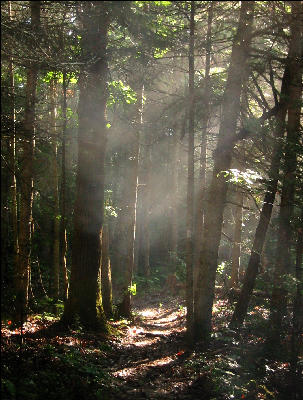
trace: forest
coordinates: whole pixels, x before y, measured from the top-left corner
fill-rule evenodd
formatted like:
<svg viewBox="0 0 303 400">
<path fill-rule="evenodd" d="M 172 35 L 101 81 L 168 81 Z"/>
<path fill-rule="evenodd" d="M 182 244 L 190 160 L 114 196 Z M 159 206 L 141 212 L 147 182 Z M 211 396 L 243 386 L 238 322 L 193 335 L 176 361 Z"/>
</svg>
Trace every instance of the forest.
<svg viewBox="0 0 303 400">
<path fill-rule="evenodd" d="M 111 400 L 120 399 L 239 400 L 298 400 L 303 398 L 303 146 L 302 125 L 303 1 L 1 1 L 1 393 L 3 400 Z"/>
</svg>

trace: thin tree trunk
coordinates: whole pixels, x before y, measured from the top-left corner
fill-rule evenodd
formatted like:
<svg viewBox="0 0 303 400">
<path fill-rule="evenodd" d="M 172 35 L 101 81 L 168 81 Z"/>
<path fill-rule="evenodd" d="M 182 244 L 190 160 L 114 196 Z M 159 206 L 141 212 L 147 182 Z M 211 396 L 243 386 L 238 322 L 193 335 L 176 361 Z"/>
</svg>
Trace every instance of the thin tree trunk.
<svg viewBox="0 0 303 400">
<path fill-rule="evenodd" d="M 111 272 L 109 252 L 109 239 L 108 224 L 104 224 L 102 231 L 102 245 L 101 268 L 101 283 L 102 301 L 104 312 L 107 318 L 111 318 L 113 316 L 112 297 L 112 291 Z"/>
<path fill-rule="evenodd" d="M 60 261 L 60 221 L 59 198 L 58 176 L 57 153 L 57 131 L 56 127 L 57 121 L 56 92 L 56 82 L 53 78 L 50 82 L 50 125 L 51 141 L 52 151 L 51 170 L 51 174 L 53 198 L 53 244 L 52 248 L 53 252 L 52 267 L 52 296 L 56 301 L 59 297 L 59 273 L 60 269 L 59 265 Z"/>
<path fill-rule="evenodd" d="M 302 260 L 303 256 L 303 208 L 302 208 L 300 220 L 301 222 L 301 227 L 298 228 L 297 235 L 296 256 L 295 277 L 296 275 L 297 288 L 293 306 L 293 321 L 292 344 L 292 371 L 296 372 L 299 359 L 299 350 L 303 343 L 302 332 L 303 334 L 303 312 L 302 314 L 303 306 L 303 264 Z"/>
<path fill-rule="evenodd" d="M 33 165 L 34 143 L 35 110 L 36 96 L 36 89 L 38 73 L 37 63 L 33 62 L 28 67 L 27 71 L 26 98 L 23 127 L 23 139 L 21 145 L 23 161 L 20 170 L 20 190 L 21 194 L 20 207 L 20 221 L 19 244 L 19 254 L 16 281 L 16 307 L 17 319 L 23 323 L 26 313 L 28 302 L 28 294 L 30 271 L 31 237 L 32 213 L 33 189 Z M 30 1 L 31 15 L 31 27 L 34 36 L 40 25 L 40 11 L 41 1 Z"/>
<path fill-rule="evenodd" d="M 195 69 L 194 64 L 194 46 L 195 24 L 195 2 L 191 0 L 190 17 L 190 28 L 189 51 L 188 59 L 189 63 L 189 100 L 188 123 L 188 167 L 187 190 L 187 211 L 186 226 L 187 230 L 186 253 L 186 304 L 187 310 L 186 325 L 189 342 L 192 338 L 193 312 L 193 224 L 194 202 L 194 135 L 195 117 L 194 80 Z"/>
<path fill-rule="evenodd" d="M 233 139 L 240 110 L 240 99 L 242 88 L 245 84 L 248 77 L 247 68 L 247 60 L 251 36 L 254 6 L 254 2 L 242 2 L 241 6 L 239 24 L 233 45 L 231 59 L 223 103 L 223 117 L 220 127 L 218 144 L 214 156 L 214 168 L 213 175 L 208 195 L 205 217 L 205 226 L 200 257 L 200 265 L 197 286 L 197 300 L 195 304 L 194 335 L 196 339 L 201 339 L 207 342 L 210 336 L 212 311 L 219 244 L 221 236 L 224 209 L 228 183 L 222 172 L 230 169 L 232 157 L 232 152 L 235 142 Z"/>
<path fill-rule="evenodd" d="M 232 261 L 231 278 L 229 282 L 229 288 L 231 289 L 238 286 L 239 282 L 240 259 L 241 253 L 241 242 L 242 230 L 243 208 L 243 193 L 240 192 L 240 189 L 237 189 L 236 195 L 236 199 L 237 205 L 235 211 L 235 225 L 232 250 L 232 256 L 231 254 Z"/>
<path fill-rule="evenodd" d="M 149 229 L 151 205 L 150 195 L 151 187 L 150 175 L 151 171 L 151 149 L 149 135 L 146 133 L 140 140 L 145 144 L 139 149 L 142 156 L 142 161 L 141 165 L 142 167 L 141 182 L 138 189 L 138 210 L 137 225 L 140 229 L 136 233 L 136 243 L 138 243 L 137 253 L 138 257 L 138 265 L 137 272 L 146 277 L 150 276 L 150 229 Z M 141 124 L 143 124 L 143 110 L 141 110 Z M 140 201 L 140 208 L 139 205 L 139 199 Z"/>
<path fill-rule="evenodd" d="M 177 166 L 178 148 L 177 133 L 176 130 L 173 134 L 172 143 L 172 180 L 171 185 L 172 183 L 171 192 L 172 194 L 170 203 L 171 211 L 171 231 L 170 250 L 173 255 L 174 259 L 176 259 L 178 251 L 178 192 L 178 164 Z"/>
<path fill-rule="evenodd" d="M 270 339 L 271 345 L 280 343 L 280 336 L 282 332 L 282 324 L 283 318 L 286 314 L 287 300 L 286 275 L 290 274 L 292 265 L 290 251 L 291 251 L 292 231 L 291 221 L 293 214 L 293 206 L 295 194 L 296 180 L 297 156 L 300 140 L 300 121 L 302 90 L 302 68 L 301 64 L 302 52 L 302 39 L 301 24 L 296 24 L 302 13 L 302 6 L 301 2 L 291 1 L 292 13 L 290 55 L 289 59 L 290 83 L 288 109 L 287 133 L 285 153 L 284 172 L 279 219 L 277 252 L 277 256 L 275 265 L 274 284 L 271 301 L 271 313 L 270 318 L 271 326 Z"/>
<path fill-rule="evenodd" d="M 137 192 L 138 180 L 138 164 L 140 131 L 142 123 L 143 95 L 143 87 L 141 92 L 137 91 L 138 107 L 136 119 L 137 123 L 130 133 L 130 137 L 129 148 L 127 152 L 125 171 L 125 176 L 122 196 L 124 204 L 120 212 L 120 218 L 118 222 L 118 236 L 117 240 L 118 248 L 117 262 L 119 268 L 124 267 L 123 271 L 124 279 L 122 283 L 122 300 L 118 307 L 118 311 L 120 315 L 129 318 L 131 315 L 131 292 L 134 263 L 134 251 L 136 219 Z"/>
<path fill-rule="evenodd" d="M 18 264 L 19 250 L 18 227 L 18 217 L 17 194 L 16 169 L 16 137 L 15 122 L 16 118 L 15 113 L 15 89 L 14 74 L 13 59 L 11 55 L 9 58 L 9 84 L 10 88 L 9 93 L 9 103 L 10 125 L 9 152 L 10 174 L 10 184 L 11 206 L 12 229 L 13 233 L 13 248 L 14 270 L 16 271 Z M 9 10 L 9 17 L 11 20 L 11 3 L 9 0 L 8 4 Z"/>
<path fill-rule="evenodd" d="M 66 209 L 66 142 L 67 120 L 67 86 L 66 73 L 64 70 L 63 75 L 63 83 L 62 88 L 63 92 L 62 111 L 63 124 L 62 131 L 62 154 L 61 177 L 60 200 L 60 211 L 61 215 L 60 232 L 60 265 L 62 273 L 63 279 L 63 298 L 65 302 L 68 297 L 68 280 L 66 260 L 67 247 L 66 226 L 67 222 Z"/>
<path fill-rule="evenodd" d="M 101 235 L 104 218 L 104 164 L 106 149 L 107 134 L 105 112 L 108 95 L 107 84 L 108 67 L 106 55 L 109 21 L 108 8 L 106 2 L 82 2 L 83 11 L 79 15 L 79 21 L 82 25 L 82 47 L 84 62 L 79 79 L 80 93 L 78 111 L 79 118 L 78 139 L 78 166 L 76 186 L 76 199 L 74 215 L 74 224 L 72 250 L 72 265 L 69 297 L 66 303 L 62 322 L 71 323 L 77 315 L 84 326 L 94 329 L 100 327 L 105 329 L 105 321 L 102 306 L 100 286 L 98 280 L 100 276 L 101 256 Z"/>
<path fill-rule="evenodd" d="M 265 195 L 258 225 L 256 229 L 253 245 L 247 268 L 244 275 L 243 284 L 231 321 L 230 326 L 235 328 L 240 326 L 244 321 L 255 283 L 256 278 L 260 268 L 260 261 L 265 241 L 267 231 L 271 216 L 276 193 L 277 189 L 282 151 L 282 140 L 285 129 L 285 120 L 287 109 L 287 100 L 289 92 L 289 70 L 287 65 L 283 75 L 280 98 L 279 110 L 275 118 L 276 123 L 275 134 L 275 140 L 270 169 L 268 174 L 269 176 L 267 190 Z"/>
<path fill-rule="evenodd" d="M 210 2 L 208 13 L 208 24 L 206 40 L 205 76 L 204 83 L 204 87 L 203 108 L 204 106 L 202 121 L 202 135 L 200 155 L 200 162 L 199 183 L 198 196 L 195 214 L 194 257 L 194 292 L 195 294 L 199 265 L 199 257 L 203 230 L 204 218 L 204 206 L 206 186 L 206 169 L 207 135 L 207 127 L 209 119 L 210 109 L 210 73 L 212 32 L 213 8 L 215 2 Z"/>
</svg>

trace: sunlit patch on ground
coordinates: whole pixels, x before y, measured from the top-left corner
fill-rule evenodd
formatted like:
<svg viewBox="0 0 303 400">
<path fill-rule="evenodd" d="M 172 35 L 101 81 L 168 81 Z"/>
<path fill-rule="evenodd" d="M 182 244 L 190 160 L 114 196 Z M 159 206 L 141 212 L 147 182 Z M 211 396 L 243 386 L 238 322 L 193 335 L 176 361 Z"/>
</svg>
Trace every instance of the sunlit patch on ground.
<svg viewBox="0 0 303 400">
<path fill-rule="evenodd" d="M 134 375 L 138 375 L 141 371 L 142 374 L 146 368 L 155 367 L 162 367 L 168 365 L 175 360 L 174 359 L 174 358 L 170 356 L 167 356 L 162 358 L 144 363 L 142 363 L 139 365 L 135 367 L 128 368 L 124 368 L 113 373 L 113 376 L 118 377 L 126 377 Z"/>
<path fill-rule="evenodd" d="M 160 339 L 156 337 L 152 339 L 145 339 L 141 341 L 138 342 L 138 341 L 135 343 L 136 347 L 142 347 L 149 346 L 158 342 L 159 340 Z"/>
<path fill-rule="evenodd" d="M 158 313 L 157 309 L 151 309 L 147 308 L 149 309 L 145 309 L 140 312 L 140 315 L 147 318 L 153 318 L 157 316 L 158 314 Z"/>
</svg>

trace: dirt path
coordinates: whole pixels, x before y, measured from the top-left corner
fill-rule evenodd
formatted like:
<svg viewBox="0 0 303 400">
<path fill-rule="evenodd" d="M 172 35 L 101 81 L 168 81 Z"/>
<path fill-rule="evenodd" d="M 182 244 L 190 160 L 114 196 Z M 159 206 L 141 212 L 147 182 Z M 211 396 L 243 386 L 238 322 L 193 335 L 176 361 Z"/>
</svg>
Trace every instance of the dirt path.
<svg viewBox="0 0 303 400">
<path fill-rule="evenodd" d="M 119 399 L 177 399 L 187 386 L 187 378 L 183 377 L 182 368 L 185 353 L 184 345 L 185 323 L 184 311 L 175 300 L 167 300 L 164 305 L 159 304 L 159 296 L 149 298 L 148 307 L 144 301 L 137 301 L 134 309 L 137 314 L 134 325 L 127 329 L 125 336 L 113 345 L 112 364 L 109 371 L 114 378 L 116 384 L 114 398 Z M 187 397 L 183 395 L 182 399 Z"/>
</svg>

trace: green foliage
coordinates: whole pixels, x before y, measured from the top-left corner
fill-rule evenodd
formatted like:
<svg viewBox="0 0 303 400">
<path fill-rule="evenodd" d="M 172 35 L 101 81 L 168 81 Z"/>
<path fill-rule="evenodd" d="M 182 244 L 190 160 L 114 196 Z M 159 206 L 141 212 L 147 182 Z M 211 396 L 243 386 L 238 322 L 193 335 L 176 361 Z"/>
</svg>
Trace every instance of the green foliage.
<svg viewBox="0 0 303 400">
<path fill-rule="evenodd" d="M 135 296 L 137 293 L 137 284 L 135 282 L 130 286 L 129 285 L 128 290 L 131 295 Z"/>
<path fill-rule="evenodd" d="M 54 71 L 49 71 L 44 75 L 43 79 L 42 77 L 43 82 L 49 83 L 52 80 L 54 80 L 62 84 L 63 82 L 63 74 L 62 72 Z M 74 73 L 67 73 L 66 75 L 66 79 L 69 83 L 76 84 L 78 81 L 77 75 Z"/>
<path fill-rule="evenodd" d="M 109 92 L 110 92 L 108 100 L 107 105 L 109 108 L 113 108 L 114 105 L 118 105 L 135 104 L 137 101 L 137 96 L 135 91 L 131 89 L 128 85 L 124 84 L 121 80 L 117 81 L 113 81 L 109 83 Z"/>
</svg>

